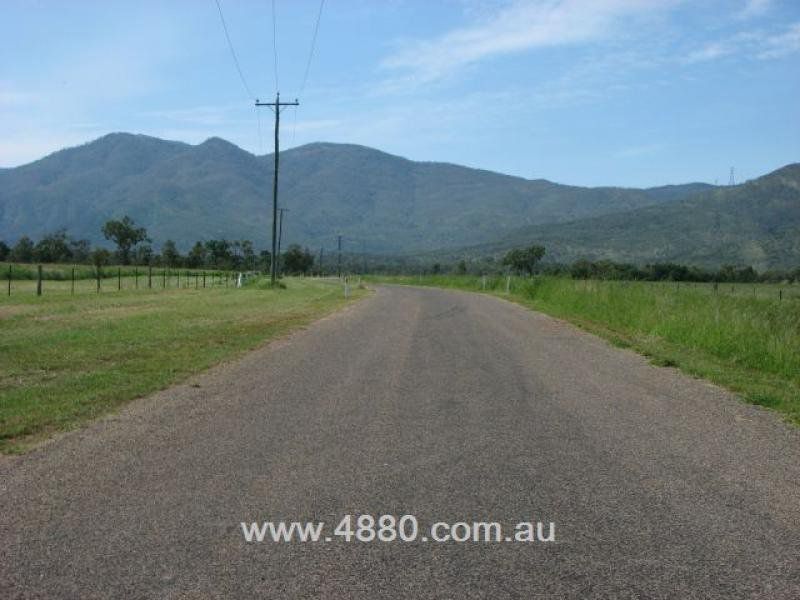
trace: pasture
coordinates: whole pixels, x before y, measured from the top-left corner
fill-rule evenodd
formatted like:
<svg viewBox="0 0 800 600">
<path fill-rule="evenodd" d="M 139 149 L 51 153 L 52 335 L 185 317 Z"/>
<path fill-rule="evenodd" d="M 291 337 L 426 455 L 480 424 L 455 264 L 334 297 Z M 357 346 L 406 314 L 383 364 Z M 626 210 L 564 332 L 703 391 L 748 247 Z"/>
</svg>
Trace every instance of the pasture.
<svg viewBox="0 0 800 600">
<path fill-rule="evenodd" d="M 20 451 L 37 440 L 106 413 L 128 401 L 173 384 L 191 375 L 308 323 L 347 303 L 337 281 L 285 278 L 285 289 L 270 289 L 266 280 L 254 279 L 240 289 L 221 286 L 196 288 L 191 278 L 189 287 L 157 289 L 123 287 L 123 291 L 93 292 L 91 280 L 75 295 L 63 287 L 70 282 L 46 282 L 60 292 L 36 296 L 35 291 L 0 296 L 0 452 Z M 361 296 L 366 292 L 353 288 L 350 300 Z"/>
</svg>

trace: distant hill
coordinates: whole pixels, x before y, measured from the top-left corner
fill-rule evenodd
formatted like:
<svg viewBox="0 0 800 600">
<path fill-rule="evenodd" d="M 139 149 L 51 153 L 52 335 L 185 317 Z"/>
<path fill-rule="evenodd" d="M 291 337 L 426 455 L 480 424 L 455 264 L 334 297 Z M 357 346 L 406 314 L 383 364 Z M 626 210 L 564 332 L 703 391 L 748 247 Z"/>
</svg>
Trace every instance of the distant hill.
<svg viewBox="0 0 800 600">
<path fill-rule="evenodd" d="M 288 209 L 284 239 L 316 247 L 332 248 L 339 232 L 345 237 L 345 248 L 387 253 L 411 252 L 489 243 L 522 227 L 561 223 L 679 202 L 713 186 L 694 184 L 646 189 L 572 187 L 543 180 L 529 180 L 450 164 L 415 162 L 361 146 L 317 142 L 281 153 L 280 204 Z M 28 165 L 0 171 L 0 238 L 12 243 L 23 234 L 34 238 L 63 227 L 74 236 L 102 243 L 100 228 L 106 220 L 127 214 L 146 227 L 156 246 L 171 238 L 185 251 L 193 241 L 213 238 L 252 239 L 258 247 L 266 247 L 270 223 L 272 155 L 257 157 L 217 137 L 196 146 L 139 135 L 116 133 L 78 147 L 62 150 Z"/>
<path fill-rule="evenodd" d="M 569 262 L 580 258 L 603 259 L 642 264 L 647 262 L 672 261 L 711 267 L 723 264 L 751 265 L 760 270 L 775 268 L 792 268 L 800 266 L 800 164 L 792 164 L 762 177 L 740 185 L 706 190 L 679 200 L 620 213 L 544 226 L 525 227 L 503 234 L 495 242 L 462 250 L 451 255 L 500 255 L 509 248 L 535 242 L 546 245 L 550 261 Z"/>
</svg>

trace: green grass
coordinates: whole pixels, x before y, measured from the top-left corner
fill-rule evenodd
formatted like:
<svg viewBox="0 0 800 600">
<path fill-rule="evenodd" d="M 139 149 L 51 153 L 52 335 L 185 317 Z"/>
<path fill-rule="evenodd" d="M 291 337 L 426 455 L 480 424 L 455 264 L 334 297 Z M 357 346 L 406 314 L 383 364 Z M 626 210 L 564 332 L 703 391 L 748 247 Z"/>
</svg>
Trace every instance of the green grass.
<svg viewBox="0 0 800 600">
<path fill-rule="evenodd" d="M 739 284 L 735 286 L 720 284 L 716 292 L 711 284 L 663 283 L 605 281 L 578 281 L 557 277 L 511 278 L 510 295 L 505 293 L 506 277 L 486 277 L 485 291 L 481 277 L 463 276 L 382 277 L 387 282 L 455 288 L 471 291 L 480 291 L 508 298 L 529 307 L 572 322 L 621 346 L 631 348 L 649 357 L 655 365 L 671 366 L 731 389 L 750 402 L 777 410 L 800 425 L 800 301 L 797 286 Z M 778 300 L 778 289 L 784 289 L 783 300 Z"/>
<path fill-rule="evenodd" d="M 347 303 L 337 283 L 307 279 L 286 279 L 286 289 L 271 289 L 259 279 L 244 288 L 141 290 L 103 293 L 24 295 L 0 296 L 0 452 L 19 452 L 54 432 L 67 430 L 110 411 L 128 401 L 165 387 L 309 322 Z M 353 289 L 352 299 L 362 296 L 365 292 Z"/>
<path fill-rule="evenodd" d="M 103 287 L 115 285 L 119 275 L 123 281 L 129 280 L 132 284 L 138 274 L 139 284 L 143 287 L 147 285 L 148 272 L 152 272 L 152 282 L 153 288 L 162 286 L 164 275 L 173 283 L 179 278 L 183 281 L 189 273 L 193 282 L 195 274 L 200 277 L 205 273 L 208 281 L 212 278 L 224 280 L 226 272 L 232 277 L 233 271 L 212 268 L 200 269 L 138 266 L 107 265 L 100 268 Z M 63 289 L 64 286 L 51 286 L 51 284 L 67 284 L 67 289 L 73 276 L 77 283 L 87 280 L 95 283 L 97 274 L 96 266 L 82 264 L 75 264 L 46 263 L 42 265 L 42 275 L 45 286 L 54 289 Z M 38 264 L 25 264 L 0 262 L 0 277 L 5 292 L 10 272 L 12 283 L 12 290 L 17 289 L 19 285 L 32 282 L 34 287 L 29 289 L 35 289 L 35 281 L 38 277 Z M 107 280 L 114 280 L 110 284 Z"/>
</svg>

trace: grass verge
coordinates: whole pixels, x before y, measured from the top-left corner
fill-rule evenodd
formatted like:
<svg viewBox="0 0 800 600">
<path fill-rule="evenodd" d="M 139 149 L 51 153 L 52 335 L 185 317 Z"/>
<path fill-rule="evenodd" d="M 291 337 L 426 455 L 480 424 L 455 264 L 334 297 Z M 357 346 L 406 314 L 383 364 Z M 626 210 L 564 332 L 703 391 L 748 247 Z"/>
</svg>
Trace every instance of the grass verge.
<svg viewBox="0 0 800 600">
<path fill-rule="evenodd" d="M 338 284 L 311 279 L 287 279 L 286 289 L 269 289 L 268 282 L 256 281 L 243 289 L 188 289 L 43 296 L 21 296 L 0 299 L 0 453 L 20 452 L 55 432 L 68 430 L 108 412 L 130 400 L 177 383 L 189 376 L 317 319 L 347 303 Z M 354 289 L 350 300 L 363 296 L 366 292 Z"/>
<path fill-rule="evenodd" d="M 509 299 L 528 307 L 569 321 L 620 346 L 631 348 L 647 356 L 655 365 L 676 367 L 692 375 L 701 377 L 734 391 L 747 401 L 779 411 L 796 424 L 800 424 L 800 300 L 792 296 L 781 301 L 771 288 L 751 293 L 727 294 L 708 285 L 607 281 L 579 281 L 557 277 L 512 278 L 506 294 L 507 277 L 486 277 L 462 276 L 374 277 L 371 281 L 452 288 L 488 293 Z"/>
</svg>

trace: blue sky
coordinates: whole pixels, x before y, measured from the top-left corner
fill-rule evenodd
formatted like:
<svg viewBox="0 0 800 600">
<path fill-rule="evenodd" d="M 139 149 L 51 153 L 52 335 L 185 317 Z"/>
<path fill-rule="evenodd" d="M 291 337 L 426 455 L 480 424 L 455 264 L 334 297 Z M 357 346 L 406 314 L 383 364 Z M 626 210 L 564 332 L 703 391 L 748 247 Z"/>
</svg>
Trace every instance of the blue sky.
<svg viewBox="0 0 800 600">
<path fill-rule="evenodd" d="M 639 186 L 696 181 L 727 183 L 730 165 L 736 167 L 737 180 L 754 177 L 800 159 L 800 2 L 796 0 L 326 0 L 315 52 L 299 110 L 285 111 L 281 139 L 284 148 L 315 141 L 360 143 L 417 160 L 448 161 L 517 175 L 574 184 Z M 198 143 L 211 136 L 221 136 L 254 153 L 271 152 L 271 112 L 262 108 L 260 137 L 258 117 L 230 56 L 214 0 L 157 2 L 4 0 L 0 32 L 0 166 L 15 166 L 116 130 Z M 276 90 L 271 3 L 219 0 L 251 95 L 270 98 Z M 278 85 L 285 100 L 299 95 L 319 4 L 318 0 L 275 0 Z"/>
</svg>

